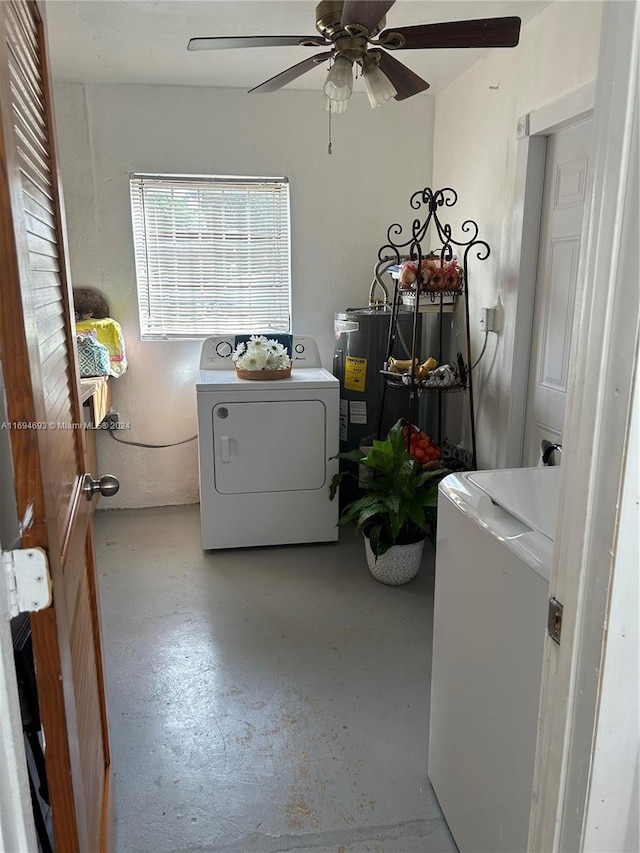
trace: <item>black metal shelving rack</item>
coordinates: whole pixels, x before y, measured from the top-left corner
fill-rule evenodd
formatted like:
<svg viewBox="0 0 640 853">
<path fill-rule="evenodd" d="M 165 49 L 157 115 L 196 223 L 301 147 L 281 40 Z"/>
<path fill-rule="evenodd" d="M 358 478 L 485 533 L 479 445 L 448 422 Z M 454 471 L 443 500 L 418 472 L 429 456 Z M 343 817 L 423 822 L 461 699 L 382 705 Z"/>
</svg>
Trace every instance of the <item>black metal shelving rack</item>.
<svg viewBox="0 0 640 853">
<path fill-rule="evenodd" d="M 438 363 L 443 359 L 444 296 L 456 295 L 464 303 L 465 342 L 466 352 L 457 354 L 454 370 L 456 381 L 445 384 L 420 381 L 413 366 L 407 374 L 394 374 L 387 369 L 389 359 L 393 357 L 396 338 L 397 318 L 403 295 L 412 291 L 402 290 L 397 278 L 395 283 L 385 365 L 381 372 L 383 378 L 382 407 L 388 389 L 401 389 L 408 393 L 407 422 L 412 425 L 417 414 L 419 396 L 424 393 L 434 395 L 437 402 L 438 446 L 443 446 L 442 421 L 442 394 L 456 392 L 468 392 L 471 445 L 467 467 L 473 470 L 477 468 L 477 460 L 468 294 L 470 256 L 482 262 L 490 256 L 490 247 L 486 241 L 479 239 L 479 228 L 475 221 L 469 219 L 462 222 L 460 239 L 455 238 L 450 224 L 442 222 L 442 214 L 455 205 L 459 197 L 452 187 L 435 190 L 427 187 L 411 195 L 409 205 L 415 211 L 427 211 L 423 220 L 416 213 L 408 239 L 400 223 L 393 223 L 387 230 L 387 242 L 380 249 L 378 255 L 380 261 L 395 261 L 396 265 L 406 260 L 414 262 L 419 273 L 414 292 L 412 349 L 411 356 L 414 366 L 420 358 L 420 342 L 418 336 L 420 304 L 428 300 L 439 303 L 439 340 Z M 435 254 L 444 264 L 455 258 L 462 271 L 460 286 L 453 290 L 422 289 L 420 285 L 420 272 L 423 260 Z M 423 251 L 423 242 L 429 239 L 432 244 L 427 252 Z M 381 422 L 377 432 L 380 438 Z"/>
</svg>

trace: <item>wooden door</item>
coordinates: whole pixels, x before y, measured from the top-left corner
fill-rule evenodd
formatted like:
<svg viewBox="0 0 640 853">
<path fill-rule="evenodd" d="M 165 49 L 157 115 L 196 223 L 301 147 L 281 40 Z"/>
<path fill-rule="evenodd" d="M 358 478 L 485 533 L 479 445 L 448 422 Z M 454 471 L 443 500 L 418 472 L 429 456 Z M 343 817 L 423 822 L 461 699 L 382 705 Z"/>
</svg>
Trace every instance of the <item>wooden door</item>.
<svg viewBox="0 0 640 853">
<path fill-rule="evenodd" d="M 576 288 L 591 139 L 591 119 L 548 136 L 542 207 L 534 315 L 527 400 L 523 462 L 524 466 L 536 466 L 540 457 L 541 443 L 544 438 L 553 444 L 562 444 Z"/>
<path fill-rule="evenodd" d="M 0 301 L 0 336 L 22 547 L 41 546 L 47 551 L 53 584 L 53 607 L 31 616 L 39 701 L 46 744 L 46 764 L 56 848 L 59 853 L 97 853 L 106 849 L 109 801 L 109 751 L 97 590 L 89 502 L 83 494 L 84 457 L 81 409 L 64 236 L 64 219 L 58 187 L 44 27 L 38 5 L 22 0 L 0 3 L 0 204 L 2 208 L 0 258 L 2 297 Z"/>
</svg>

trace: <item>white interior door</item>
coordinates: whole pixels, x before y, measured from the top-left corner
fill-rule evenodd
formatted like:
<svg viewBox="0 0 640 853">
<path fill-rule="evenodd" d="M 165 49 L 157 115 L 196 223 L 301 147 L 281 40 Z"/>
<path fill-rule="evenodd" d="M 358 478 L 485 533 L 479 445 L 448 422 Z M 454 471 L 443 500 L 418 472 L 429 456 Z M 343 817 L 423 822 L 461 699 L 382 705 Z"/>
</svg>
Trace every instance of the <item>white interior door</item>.
<svg viewBox="0 0 640 853">
<path fill-rule="evenodd" d="M 538 465 L 541 441 L 545 439 L 562 445 L 562 440 L 579 255 L 588 171 L 591 136 L 591 119 L 548 136 L 542 208 L 536 289 L 526 413 L 523 466 Z"/>
</svg>

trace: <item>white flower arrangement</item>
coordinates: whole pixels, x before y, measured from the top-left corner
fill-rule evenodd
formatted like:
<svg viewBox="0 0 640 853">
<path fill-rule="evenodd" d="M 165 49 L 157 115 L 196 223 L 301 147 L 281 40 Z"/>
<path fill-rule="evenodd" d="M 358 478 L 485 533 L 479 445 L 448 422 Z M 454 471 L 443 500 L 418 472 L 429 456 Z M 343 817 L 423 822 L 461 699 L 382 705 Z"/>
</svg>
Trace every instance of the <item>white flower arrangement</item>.
<svg viewBox="0 0 640 853">
<path fill-rule="evenodd" d="M 253 371 L 268 370 L 285 370 L 290 366 L 291 361 L 286 349 L 281 343 L 273 339 L 268 339 L 262 335 L 252 335 L 249 341 L 239 343 L 233 353 L 232 358 L 237 368 Z"/>
</svg>

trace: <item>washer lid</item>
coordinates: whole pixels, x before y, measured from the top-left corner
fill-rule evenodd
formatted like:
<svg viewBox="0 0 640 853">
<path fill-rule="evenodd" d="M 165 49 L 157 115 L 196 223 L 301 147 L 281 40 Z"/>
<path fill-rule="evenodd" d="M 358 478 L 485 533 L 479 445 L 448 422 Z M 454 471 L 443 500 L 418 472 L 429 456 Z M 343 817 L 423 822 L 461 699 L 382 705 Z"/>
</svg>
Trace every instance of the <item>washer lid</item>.
<svg viewBox="0 0 640 853">
<path fill-rule="evenodd" d="M 560 467 L 539 467 L 533 468 L 473 472 L 468 474 L 468 479 L 488 495 L 492 501 L 526 525 L 552 540 L 555 536 L 560 482 Z"/>
<path fill-rule="evenodd" d="M 227 390 L 252 390 L 297 391 L 301 389 L 323 389 L 339 387 L 339 380 L 328 371 L 322 368 L 299 368 L 293 367 L 290 378 L 271 380 L 249 380 L 239 379 L 234 370 L 223 369 L 198 371 L 196 379 L 196 387 L 198 391 L 209 391 L 221 388 Z"/>
</svg>

